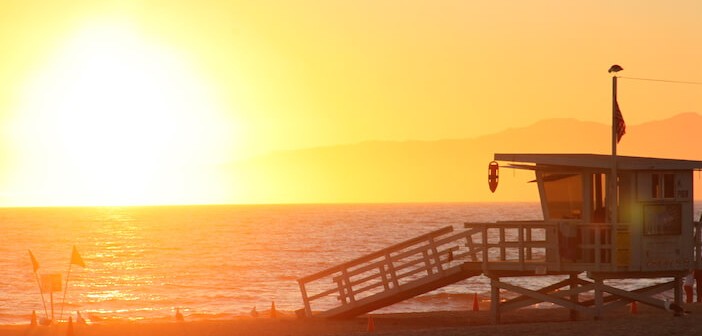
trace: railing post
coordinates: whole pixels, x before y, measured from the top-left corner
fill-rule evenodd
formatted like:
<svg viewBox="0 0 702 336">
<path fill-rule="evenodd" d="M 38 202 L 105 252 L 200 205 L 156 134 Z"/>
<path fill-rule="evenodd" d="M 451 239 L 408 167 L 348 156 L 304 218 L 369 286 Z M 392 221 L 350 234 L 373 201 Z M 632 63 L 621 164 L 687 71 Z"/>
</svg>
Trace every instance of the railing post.
<svg viewBox="0 0 702 336">
<path fill-rule="evenodd" d="M 342 276 L 342 281 L 346 283 L 345 284 L 346 294 L 349 299 L 350 302 L 353 303 L 355 302 L 355 299 L 352 286 L 351 281 L 346 268 L 345 267 L 342 271 L 343 277 Z"/>
<path fill-rule="evenodd" d="M 427 250 L 423 250 L 422 253 L 424 261 L 428 276 L 430 276 L 434 273 L 432 271 L 431 260 L 429 257 L 428 251 Z"/>
<path fill-rule="evenodd" d="M 484 224 L 482 228 L 482 232 L 483 256 L 483 272 L 486 272 L 488 269 L 488 238 L 487 225 Z"/>
<path fill-rule="evenodd" d="M 306 317 L 312 317 L 312 313 L 310 304 L 305 286 L 304 282 L 300 281 L 298 281 L 299 286 L 301 291 L 305 312 Z"/>
<path fill-rule="evenodd" d="M 337 287 L 339 291 L 339 299 L 341 300 L 342 304 L 343 305 L 347 304 L 347 295 L 344 286 L 343 282 L 344 282 L 343 278 L 339 278 L 337 281 Z"/>
<path fill-rule="evenodd" d="M 475 245 L 476 245 L 473 240 L 473 234 L 469 234 L 471 235 L 466 236 L 466 247 L 469 248 L 467 252 L 471 260 L 471 261 L 476 262 L 477 260 L 477 256 L 475 250 Z"/>
<path fill-rule="evenodd" d="M 518 225 L 518 234 L 519 256 L 519 261 L 522 268 L 523 269 L 525 265 L 524 266 L 525 260 L 525 253 L 526 245 L 524 239 L 524 231 L 526 227 L 522 225 Z"/>
<path fill-rule="evenodd" d="M 388 281 L 387 276 L 385 269 L 385 265 L 380 265 L 379 268 L 379 273 L 380 273 L 383 284 L 384 287 L 386 291 L 390 289 Z"/>
<path fill-rule="evenodd" d="M 595 252 L 595 266 L 597 270 L 601 270 L 601 253 L 602 249 L 601 242 L 601 227 L 600 225 L 597 225 L 593 227 L 595 232 L 594 231 L 595 248 L 594 246 Z"/>
<path fill-rule="evenodd" d="M 440 257 L 440 255 L 437 250 L 435 242 L 434 237 L 430 237 L 429 242 L 429 246 L 431 249 L 437 269 L 438 273 L 443 273 L 444 269 L 443 270 L 442 263 Z"/>
<path fill-rule="evenodd" d="M 388 269 L 390 272 L 390 277 L 394 285 L 394 289 L 399 287 L 399 283 L 397 279 L 397 276 L 392 259 L 389 252 L 385 254 L 385 258 L 388 265 Z"/>
<path fill-rule="evenodd" d="M 532 238 L 532 228 L 526 227 L 525 226 L 526 234 L 526 242 L 530 243 L 529 244 L 529 246 L 531 246 Z M 526 257 L 528 260 L 532 260 L 533 256 L 532 255 L 532 247 L 528 247 L 526 251 Z M 544 230 L 544 235 L 546 235 L 545 228 Z"/>
<path fill-rule="evenodd" d="M 500 260 L 505 262 L 506 258 L 506 249 L 504 244 L 506 239 L 505 231 L 505 227 L 500 227 L 499 230 L 499 235 L 500 255 Z"/>
</svg>

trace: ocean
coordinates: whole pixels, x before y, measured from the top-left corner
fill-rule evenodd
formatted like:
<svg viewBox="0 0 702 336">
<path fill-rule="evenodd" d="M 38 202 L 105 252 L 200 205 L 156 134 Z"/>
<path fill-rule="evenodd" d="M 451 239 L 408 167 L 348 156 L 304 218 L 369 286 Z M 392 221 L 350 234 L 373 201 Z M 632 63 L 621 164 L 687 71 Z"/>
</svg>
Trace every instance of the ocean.
<svg viewBox="0 0 702 336">
<path fill-rule="evenodd" d="M 61 274 L 64 291 L 52 293 L 55 318 L 73 316 L 77 310 L 93 321 L 122 320 L 168 320 L 178 308 L 188 319 L 224 319 L 247 315 L 255 306 L 258 312 L 268 311 L 274 301 L 277 310 L 284 314 L 304 307 L 296 279 L 447 225 L 460 229 L 464 222 L 493 222 L 499 220 L 542 220 L 539 203 L 451 203 L 444 204 L 262 205 L 162 206 L 138 207 L 90 207 L 0 208 L 2 239 L 0 246 L 0 324 L 27 324 L 33 310 L 41 317 L 51 313 L 50 295 L 45 292 L 43 302 L 28 251 L 32 252 L 39 264 L 37 275 Z M 380 310 L 388 312 L 470 309 L 473 296 L 489 297 L 489 280 L 480 275 Z M 74 245 L 85 263 L 85 267 L 69 264 Z M 523 279 L 531 286 L 541 286 L 539 277 Z"/>
</svg>

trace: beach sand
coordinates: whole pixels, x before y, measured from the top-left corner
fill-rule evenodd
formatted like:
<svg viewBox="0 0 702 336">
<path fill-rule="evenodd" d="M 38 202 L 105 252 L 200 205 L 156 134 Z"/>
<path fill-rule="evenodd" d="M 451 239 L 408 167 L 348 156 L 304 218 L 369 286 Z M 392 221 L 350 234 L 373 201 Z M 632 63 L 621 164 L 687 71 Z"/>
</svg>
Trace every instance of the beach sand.
<svg viewBox="0 0 702 336">
<path fill-rule="evenodd" d="M 375 335 L 432 335 L 455 336 L 460 335 L 483 336 L 506 335 L 558 335 L 579 336 L 617 335 L 638 336 L 669 335 L 699 335 L 702 331 L 702 304 L 691 304 L 684 307 L 692 313 L 678 318 L 669 312 L 639 304 L 637 314 L 632 314 L 628 307 L 606 312 L 599 321 L 583 315 L 577 321 L 570 321 L 569 312 L 561 308 L 527 308 L 502 314 L 500 325 L 491 325 L 488 311 L 461 311 L 418 313 L 372 314 Z M 161 322 L 103 322 L 86 325 L 73 324 L 73 336 L 123 336 L 169 335 L 180 336 L 257 335 L 265 336 L 363 335 L 369 334 L 367 316 L 346 320 L 299 319 L 289 316 L 282 316 L 276 319 L 264 317 L 209 321 Z M 48 327 L 23 325 L 0 326 L 0 335 L 68 335 L 67 323 Z"/>
</svg>

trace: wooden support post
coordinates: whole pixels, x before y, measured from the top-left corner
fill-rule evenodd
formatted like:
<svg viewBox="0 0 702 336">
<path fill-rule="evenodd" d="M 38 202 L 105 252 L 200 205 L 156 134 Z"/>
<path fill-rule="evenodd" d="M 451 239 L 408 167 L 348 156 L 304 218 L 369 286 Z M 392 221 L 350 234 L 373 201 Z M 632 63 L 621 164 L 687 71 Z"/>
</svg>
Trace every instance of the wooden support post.
<svg viewBox="0 0 702 336">
<path fill-rule="evenodd" d="M 694 232 L 694 243 L 693 243 L 695 254 L 694 252 L 695 268 L 698 269 L 702 267 L 701 263 L 702 259 L 701 252 L 702 254 L 702 246 L 701 242 L 702 234 L 701 230 L 702 228 L 702 214 L 699 222 L 693 222 L 695 227 Z"/>
<path fill-rule="evenodd" d="M 683 277 L 677 276 L 674 279 L 674 301 L 677 305 L 681 306 L 683 305 L 682 292 Z"/>
<path fill-rule="evenodd" d="M 597 279 L 594 279 L 595 283 L 595 296 L 594 319 L 598 321 L 601 317 L 603 310 L 603 280 L 599 278 L 595 278 Z"/>
<path fill-rule="evenodd" d="M 575 290 L 578 286 L 578 274 L 574 273 L 571 273 L 569 277 L 569 287 L 572 292 L 573 290 L 573 294 L 571 294 L 571 301 L 575 304 L 579 304 L 579 292 L 575 291 Z M 575 322 L 578 318 L 578 311 L 574 309 L 570 309 L 570 320 Z"/>
<path fill-rule="evenodd" d="M 595 266 L 597 270 L 601 270 L 602 269 L 601 264 L 602 262 L 601 257 L 602 253 L 601 234 L 602 226 L 598 225 L 594 227 L 594 242 L 595 248 L 594 246 L 595 256 Z"/>
<path fill-rule="evenodd" d="M 490 314 L 492 324 L 500 324 L 500 289 L 498 285 L 499 283 L 499 277 L 497 278 L 490 277 L 491 283 L 491 300 L 490 305 L 491 309 Z"/>
</svg>

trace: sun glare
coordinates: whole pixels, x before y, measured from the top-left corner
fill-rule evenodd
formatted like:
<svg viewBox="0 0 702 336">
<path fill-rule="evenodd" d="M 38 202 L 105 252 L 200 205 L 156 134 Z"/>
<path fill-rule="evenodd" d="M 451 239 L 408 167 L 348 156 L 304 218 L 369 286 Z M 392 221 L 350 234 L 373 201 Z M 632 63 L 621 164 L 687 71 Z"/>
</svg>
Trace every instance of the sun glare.
<svg viewBox="0 0 702 336">
<path fill-rule="evenodd" d="M 211 88 L 173 51 L 142 39 L 132 28 L 120 25 L 101 25 L 82 30 L 61 47 L 56 55 L 51 56 L 46 66 L 40 68 L 24 88 L 24 96 L 15 129 L 15 140 L 22 149 L 21 158 L 25 174 L 17 180 L 37 195 L 61 204 L 126 204 L 204 202 L 192 198 L 197 194 L 217 196 L 217 191 L 208 189 L 211 185 L 204 167 L 216 164 L 218 156 L 227 155 L 234 136 L 233 124 L 226 119 Z"/>
</svg>

